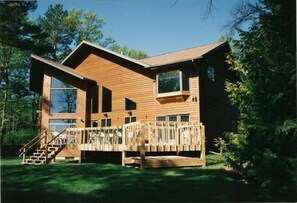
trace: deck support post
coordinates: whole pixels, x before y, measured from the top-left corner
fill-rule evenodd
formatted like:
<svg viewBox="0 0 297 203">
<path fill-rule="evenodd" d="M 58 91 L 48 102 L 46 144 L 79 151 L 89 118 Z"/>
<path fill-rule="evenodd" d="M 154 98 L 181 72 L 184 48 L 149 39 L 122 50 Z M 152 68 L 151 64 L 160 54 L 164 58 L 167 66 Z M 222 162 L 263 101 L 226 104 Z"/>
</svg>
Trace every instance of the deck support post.
<svg viewBox="0 0 297 203">
<path fill-rule="evenodd" d="M 122 151 L 122 166 L 125 166 L 125 163 L 126 151 Z"/>
<path fill-rule="evenodd" d="M 201 125 L 200 134 L 201 132 L 201 151 L 200 158 L 203 162 L 203 165 L 201 166 L 206 166 L 205 151 L 205 126 L 203 125 Z"/>
<path fill-rule="evenodd" d="M 141 143 L 140 151 L 141 161 L 141 169 L 144 169 L 145 167 L 145 125 L 143 124 L 142 123 L 140 131 Z"/>
</svg>

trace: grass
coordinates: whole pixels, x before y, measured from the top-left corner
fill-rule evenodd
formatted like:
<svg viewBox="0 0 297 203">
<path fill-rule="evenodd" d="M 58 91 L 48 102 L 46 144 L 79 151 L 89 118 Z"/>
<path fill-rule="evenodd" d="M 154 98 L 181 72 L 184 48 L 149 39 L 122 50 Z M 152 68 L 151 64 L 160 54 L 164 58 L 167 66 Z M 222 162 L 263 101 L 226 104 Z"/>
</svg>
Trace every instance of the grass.
<svg viewBox="0 0 297 203">
<path fill-rule="evenodd" d="M 3 203 L 8 202 L 116 202 L 179 202 L 224 201 L 230 201 L 234 202 L 245 201 L 260 201 L 257 197 L 257 188 L 251 184 L 245 184 L 240 181 L 240 176 L 234 172 L 226 171 L 223 167 L 222 160 L 219 156 L 213 155 L 207 155 L 208 166 L 203 168 L 188 167 L 188 168 L 151 169 L 141 170 L 109 164 L 53 164 L 37 166 L 28 166 L 20 165 L 21 160 L 16 158 L 2 158 L 1 163 L 1 182 L 2 190 L 1 199 Z"/>
</svg>

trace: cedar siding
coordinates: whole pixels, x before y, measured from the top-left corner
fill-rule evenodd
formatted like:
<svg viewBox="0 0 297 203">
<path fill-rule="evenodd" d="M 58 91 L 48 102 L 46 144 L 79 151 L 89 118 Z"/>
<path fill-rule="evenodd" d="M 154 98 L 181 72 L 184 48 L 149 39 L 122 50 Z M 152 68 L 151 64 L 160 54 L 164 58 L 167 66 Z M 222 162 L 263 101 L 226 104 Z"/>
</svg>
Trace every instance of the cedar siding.
<svg viewBox="0 0 297 203">
<path fill-rule="evenodd" d="M 236 120 L 236 112 L 230 104 L 225 89 L 225 79 L 236 82 L 236 76 L 228 69 L 229 67 L 225 61 L 226 57 L 226 53 L 231 51 L 227 42 L 221 42 L 153 57 L 141 60 L 136 60 L 105 49 L 88 42 L 82 42 L 61 64 L 55 63 L 37 56 L 32 55 L 30 86 L 32 90 L 38 92 L 42 96 L 41 113 L 41 129 L 49 129 L 49 119 L 76 119 L 76 128 L 82 128 L 91 127 L 92 121 L 97 121 L 100 128 L 102 119 L 111 119 L 111 126 L 123 126 L 125 123 L 125 118 L 130 116 L 136 117 L 136 121 L 156 121 L 156 116 L 181 115 L 190 115 L 190 121 L 201 123 L 205 126 L 207 148 L 213 150 L 213 139 L 216 137 L 222 137 L 223 131 L 231 131 Z M 54 77 L 61 81 L 68 84 L 77 89 L 76 102 L 76 113 L 50 113 L 51 77 Z M 185 70 L 186 69 L 190 71 L 189 90 L 179 95 L 170 95 L 157 97 L 157 75 L 165 71 L 178 70 Z M 104 112 L 102 108 L 102 104 L 105 98 L 102 95 L 104 87 L 111 91 L 111 112 Z M 91 90 L 94 86 L 98 86 L 98 112 L 92 114 L 93 97 Z M 125 110 L 125 104 L 126 99 L 136 103 L 136 110 Z M 209 66 L 214 66 L 214 81 L 209 78 L 207 70 Z"/>
<path fill-rule="evenodd" d="M 161 103 L 156 100 L 155 95 L 156 81 L 155 83 L 156 72 L 141 68 L 142 67 L 128 66 L 124 67 L 122 64 L 108 60 L 95 54 L 90 54 L 83 62 L 79 64 L 75 70 L 79 73 L 86 75 L 97 81 L 98 85 L 106 87 L 112 91 L 112 112 L 107 112 L 107 117 L 112 119 L 112 125 L 123 125 L 125 117 L 129 116 L 127 111 L 125 109 L 125 98 L 128 98 L 137 104 L 137 109 L 132 111 L 132 116 L 135 116 L 137 120 L 145 121 L 148 120 L 155 120 L 156 116 L 161 115 L 190 114 L 193 121 L 199 121 L 199 106 L 197 102 L 192 102 L 191 97 L 190 97 L 184 102 L 179 102 Z M 193 74 L 190 80 L 190 85 L 191 95 L 199 96 L 198 93 L 198 79 L 197 74 Z M 102 111 L 101 113 L 99 107 L 99 113 L 93 114 L 91 116 L 91 120 L 101 120 L 105 117 Z M 190 63 L 186 64 L 186 68 L 192 69 L 193 67 Z M 99 97 L 99 105 L 103 99 Z"/>
</svg>

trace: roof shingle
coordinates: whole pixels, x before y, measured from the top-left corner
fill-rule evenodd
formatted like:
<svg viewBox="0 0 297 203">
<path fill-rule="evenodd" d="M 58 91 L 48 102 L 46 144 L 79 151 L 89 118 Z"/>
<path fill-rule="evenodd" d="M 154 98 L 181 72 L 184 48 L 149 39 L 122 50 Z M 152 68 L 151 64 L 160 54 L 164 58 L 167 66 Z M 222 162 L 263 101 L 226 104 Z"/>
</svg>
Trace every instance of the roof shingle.
<svg viewBox="0 0 297 203">
<path fill-rule="evenodd" d="M 169 53 L 152 57 L 140 60 L 143 63 L 147 64 L 151 67 L 155 67 L 167 65 L 196 59 L 201 58 L 207 53 L 221 46 L 226 43 L 227 45 L 227 42 L 226 41 L 222 42 L 214 43 L 202 46 L 191 48 L 179 51 Z"/>
</svg>

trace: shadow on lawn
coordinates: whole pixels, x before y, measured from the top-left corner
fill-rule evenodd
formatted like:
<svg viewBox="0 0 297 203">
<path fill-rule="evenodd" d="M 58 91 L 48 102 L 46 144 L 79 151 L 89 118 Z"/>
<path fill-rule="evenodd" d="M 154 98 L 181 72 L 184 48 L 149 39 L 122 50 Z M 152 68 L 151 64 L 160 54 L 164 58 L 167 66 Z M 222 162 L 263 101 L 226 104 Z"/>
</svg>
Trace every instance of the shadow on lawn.
<svg viewBox="0 0 297 203">
<path fill-rule="evenodd" d="M 256 188 L 252 185 L 247 185 L 238 181 L 239 178 L 237 174 L 220 169 L 194 168 L 164 169 L 149 169 L 141 171 L 133 168 L 127 168 L 110 164 L 52 164 L 48 165 L 36 166 L 7 165 L 1 166 L 2 170 L 2 202 L 88 202 L 109 201 L 116 202 L 121 201 L 127 202 L 136 201 L 147 202 L 164 201 L 171 202 L 176 201 L 181 202 L 196 201 L 258 201 L 256 193 Z"/>
</svg>

